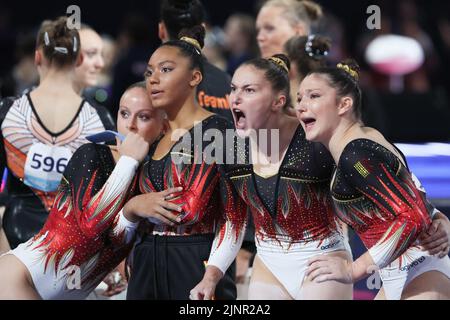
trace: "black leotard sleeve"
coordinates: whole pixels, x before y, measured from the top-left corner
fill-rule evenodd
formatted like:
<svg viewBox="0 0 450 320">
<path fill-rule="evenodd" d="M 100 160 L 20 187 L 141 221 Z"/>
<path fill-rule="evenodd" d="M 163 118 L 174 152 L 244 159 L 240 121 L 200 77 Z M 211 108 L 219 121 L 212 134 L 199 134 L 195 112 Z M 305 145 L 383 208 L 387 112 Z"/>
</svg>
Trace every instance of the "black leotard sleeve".
<svg viewBox="0 0 450 320">
<path fill-rule="evenodd" d="M 348 144 L 341 155 L 339 167 L 348 187 L 353 188 L 372 203 L 377 212 L 368 214 L 373 216 L 369 223 L 372 230 L 380 229 L 372 234 L 380 234 L 379 238 L 369 251 L 376 264 L 380 267 L 387 265 L 406 251 L 414 242 L 417 238 L 431 223 L 430 212 L 423 192 L 416 187 L 411 174 L 395 155 L 387 149 L 371 140 L 359 139 Z"/>
</svg>

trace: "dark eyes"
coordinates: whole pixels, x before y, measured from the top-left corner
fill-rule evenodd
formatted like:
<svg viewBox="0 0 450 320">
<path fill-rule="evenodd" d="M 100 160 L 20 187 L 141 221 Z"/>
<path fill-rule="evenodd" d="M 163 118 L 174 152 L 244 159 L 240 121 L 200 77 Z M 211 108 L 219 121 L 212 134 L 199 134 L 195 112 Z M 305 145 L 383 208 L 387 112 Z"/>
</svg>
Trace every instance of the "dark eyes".
<svg viewBox="0 0 450 320">
<path fill-rule="evenodd" d="M 314 93 L 312 94 L 310 94 L 309 98 L 311 99 L 315 99 L 320 97 L 320 94 Z M 297 103 L 300 103 L 302 101 L 302 97 L 298 97 L 297 99 Z"/>
<path fill-rule="evenodd" d="M 140 120 L 145 121 L 147 121 L 151 119 L 152 118 L 151 115 L 145 114 L 140 114 L 137 116 Z M 122 110 L 120 113 L 121 117 L 125 119 L 129 118 L 130 114 L 129 112 Z"/>
<path fill-rule="evenodd" d="M 255 89 L 251 88 L 246 88 L 243 90 L 247 93 L 251 93 L 255 92 Z M 231 88 L 231 92 L 235 92 L 237 90 L 236 87 L 232 86 Z"/>
<path fill-rule="evenodd" d="M 153 71 L 149 69 L 144 72 L 144 78 L 148 78 L 152 76 L 153 72 Z M 169 72 L 173 70 L 173 68 L 167 67 L 162 67 L 161 69 L 161 73 L 165 73 Z"/>
<path fill-rule="evenodd" d="M 138 116 L 141 120 L 145 121 L 149 120 L 151 117 L 147 115 L 140 115 Z"/>
</svg>

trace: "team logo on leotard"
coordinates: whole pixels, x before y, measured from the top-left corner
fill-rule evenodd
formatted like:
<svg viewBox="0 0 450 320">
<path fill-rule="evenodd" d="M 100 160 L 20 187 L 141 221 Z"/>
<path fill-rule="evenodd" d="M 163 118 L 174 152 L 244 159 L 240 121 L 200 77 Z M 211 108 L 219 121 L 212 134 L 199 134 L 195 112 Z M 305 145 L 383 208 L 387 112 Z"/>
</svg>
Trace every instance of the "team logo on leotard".
<svg viewBox="0 0 450 320">
<path fill-rule="evenodd" d="M 358 161 L 354 166 L 358 173 L 365 178 L 370 174 L 368 170 L 364 167 L 362 163 Z"/>
</svg>

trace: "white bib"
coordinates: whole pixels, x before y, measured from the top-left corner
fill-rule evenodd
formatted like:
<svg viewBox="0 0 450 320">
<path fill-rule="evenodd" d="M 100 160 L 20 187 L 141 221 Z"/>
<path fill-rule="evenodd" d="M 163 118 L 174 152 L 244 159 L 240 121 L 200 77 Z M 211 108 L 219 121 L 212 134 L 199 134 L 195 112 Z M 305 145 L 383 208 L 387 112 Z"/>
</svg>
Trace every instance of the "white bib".
<svg viewBox="0 0 450 320">
<path fill-rule="evenodd" d="M 32 188 L 47 192 L 55 191 L 58 187 L 67 164 L 73 154 L 68 148 L 64 147 L 51 146 L 40 143 L 35 143 L 30 149 L 27 155 L 24 172 L 24 183 Z"/>
</svg>

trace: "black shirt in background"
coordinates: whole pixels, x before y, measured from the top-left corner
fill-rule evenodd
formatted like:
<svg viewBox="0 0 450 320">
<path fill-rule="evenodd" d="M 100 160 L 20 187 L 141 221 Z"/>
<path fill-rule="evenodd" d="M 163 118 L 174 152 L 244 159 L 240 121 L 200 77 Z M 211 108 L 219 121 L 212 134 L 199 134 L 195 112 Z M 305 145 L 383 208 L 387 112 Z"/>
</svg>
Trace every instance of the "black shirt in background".
<svg viewBox="0 0 450 320">
<path fill-rule="evenodd" d="M 229 97 L 231 82 L 230 76 L 226 73 L 204 59 L 204 70 L 203 79 L 197 90 L 197 99 L 201 107 L 202 107 L 211 112 L 221 115 L 233 123 L 233 118 L 230 110 Z"/>
</svg>

